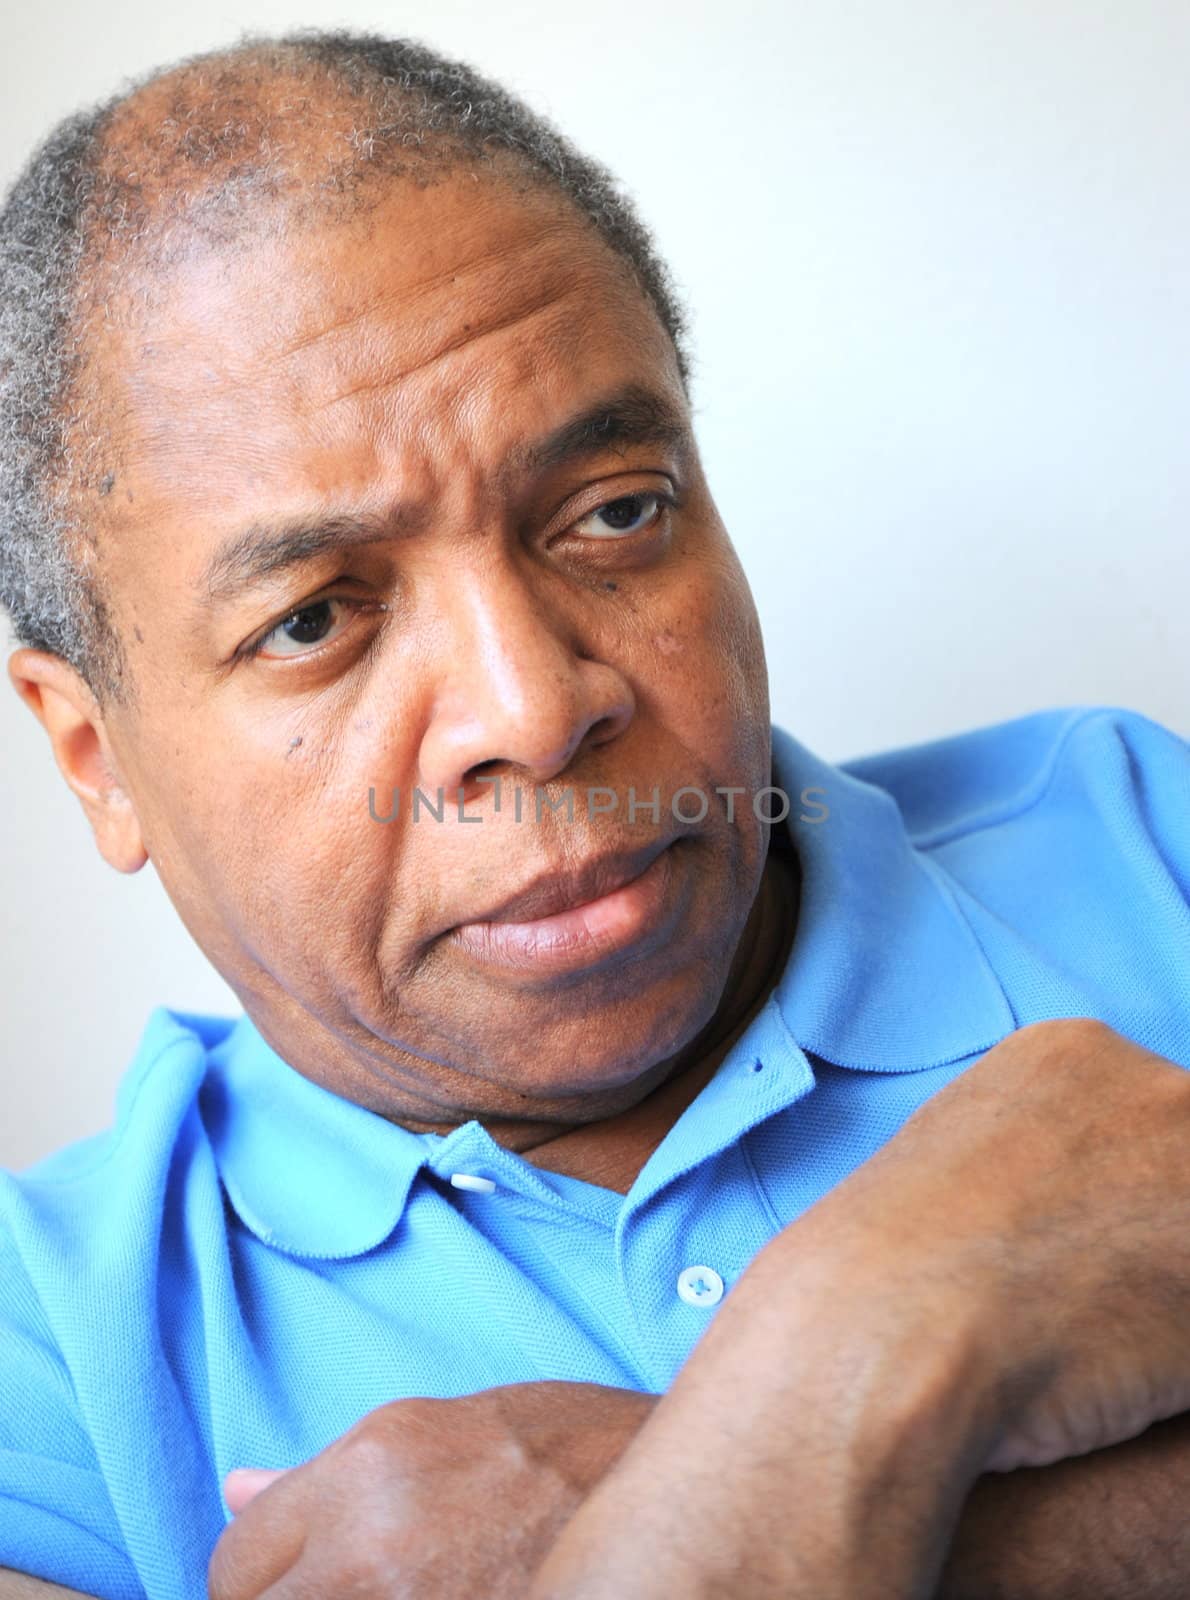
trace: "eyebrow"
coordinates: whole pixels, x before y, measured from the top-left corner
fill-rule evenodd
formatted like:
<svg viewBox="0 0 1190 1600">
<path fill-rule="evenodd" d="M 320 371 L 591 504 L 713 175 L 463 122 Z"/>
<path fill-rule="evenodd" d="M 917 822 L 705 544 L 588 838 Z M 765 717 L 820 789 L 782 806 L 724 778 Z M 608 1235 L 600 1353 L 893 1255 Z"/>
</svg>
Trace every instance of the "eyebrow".
<svg viewBox="0 0 1190 1600">
<path fill-rule="evenodd" d="M 427 508 L 396 503 L 385 515 L 334 514 L 328 517 L 256 522 L 225 540 L 206 564 L 200 581 L 210 602 L 227 600 L 278 572 L 302 565 L 332 550 L 390 539 L 425 524 Z M 636 382 L 614 392 L 540 438 L 512 448 L 497 473 L 497 484 L 505 494 L 517 483 L 577 460 L 623 446 L 653 446 L 673 451 L 685 465 L 694 445 L 687 412 L 666 395 Z"/>
<path fill-rule="evenodd" d="M 692 442 L 688 417 L 670 398 L 641 384 L 630 384 L 563 424 L 542 439 L 513 449 L 498 476 L 502 487 L 507 489 L 512 479 L 538 475 L 570 461 L 621 445 L 650 445 L 687 453 Z"/>
</svg>

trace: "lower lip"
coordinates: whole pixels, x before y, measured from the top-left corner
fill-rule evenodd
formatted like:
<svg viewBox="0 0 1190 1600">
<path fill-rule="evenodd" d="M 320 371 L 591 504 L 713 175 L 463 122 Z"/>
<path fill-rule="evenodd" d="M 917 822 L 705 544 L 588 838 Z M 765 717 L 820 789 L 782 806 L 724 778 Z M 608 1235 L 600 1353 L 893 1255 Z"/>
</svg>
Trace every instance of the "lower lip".
<svg viewBox="0 0 1190 1600">
<path fill-rule="evenodd" d="M 673 879 L 672 858 L 675 845 L 671 844 L 635 879 L 604 896 L 547 917 L 523 922 L 483 922 L 458 925 L 451 937 L 471 955 L 485 963 L 538 972 L 567 972 L 589 967 L 605 956 L 626 950 L 659 927 Z"/>
</svg>

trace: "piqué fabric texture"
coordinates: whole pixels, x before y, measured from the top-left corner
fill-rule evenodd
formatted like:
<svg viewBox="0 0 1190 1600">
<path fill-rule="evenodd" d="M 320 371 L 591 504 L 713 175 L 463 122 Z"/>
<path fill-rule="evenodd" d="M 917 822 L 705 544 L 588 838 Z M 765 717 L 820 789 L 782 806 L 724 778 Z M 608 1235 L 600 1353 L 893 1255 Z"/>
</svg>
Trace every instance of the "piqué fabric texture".
<svg viewBox="0 0 1190 1600">
<path fill-rule="evenodd" d="M 798 925 L 787 965 L 768 1001 L 624 1195 L 537 1168 L 496 1144 L 475 1121 L 443 1137 L 411 1133 L 305 1079 L 272 1051 L 249 1020 L 155 1010 L 118 1095 L 114 1126 L 19 1173 L 0 1172 L 0 1563 L 111 1600 L 205 1600 L 207 1560 L 228 1519 L 220 1481 L 233 1466 L 292 1467 L 320 1451 L 371 1409 L 402 1396 L 451 1396 L 510 1382 L 568 1378 L 663 1393 L 759 1248 L 889 1139 L 917 1107 L 1015 1028 L 1050 1017 L 1094 1016 L 1183 1066 L 1190 1066 L 1190 745 L 1169 730 L 1123 707 L 1054 708 L 947 738 L 832 765 L 774 728 L 774 781 L 792 800 L 787 826 L 802 869 Z"/>
</svg>

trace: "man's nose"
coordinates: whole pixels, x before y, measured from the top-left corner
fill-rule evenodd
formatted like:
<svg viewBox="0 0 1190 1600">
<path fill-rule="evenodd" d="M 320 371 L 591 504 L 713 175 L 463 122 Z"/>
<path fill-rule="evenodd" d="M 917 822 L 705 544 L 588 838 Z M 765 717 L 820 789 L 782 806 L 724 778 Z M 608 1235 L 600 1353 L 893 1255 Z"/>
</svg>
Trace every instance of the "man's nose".
<svg viewBox="0 0 1190 1600">
<path fill-rule="evenodd" d="M 612 665 L 586 654 L 567 616 L 550 611 L 524 576 L 508 570 L 495 579 L 491 572 L 454 586 L 448 603 L 452 626 L 449 659 L 441 662 L 433 708 L 419 752 L 420 782 L 427 791 L 442 787 L 447 794 L 471 790 L 476 776 L 504 773 L 543 784 L 564 771 L 583 745 L 603 744 L 617 737 L 632 721 L 636 702 L 628 680 Z"/>
</svg>

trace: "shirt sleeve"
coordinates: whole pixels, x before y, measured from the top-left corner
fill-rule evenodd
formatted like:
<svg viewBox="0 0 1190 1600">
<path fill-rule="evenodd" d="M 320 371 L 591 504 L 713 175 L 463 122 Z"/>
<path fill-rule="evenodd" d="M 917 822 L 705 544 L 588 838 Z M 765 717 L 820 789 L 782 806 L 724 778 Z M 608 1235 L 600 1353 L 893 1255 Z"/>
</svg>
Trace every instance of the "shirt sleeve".
<svg viewBox="0 0 1190 1600">
<path fill-rule="evenodd" d="M 0 1565 L 107 1600 L 147 1600 L 125 1548 L 109 1496 L 77 1408 L 72 1383 L 11 1240 L 0 1231 Z"/>
</svg>

